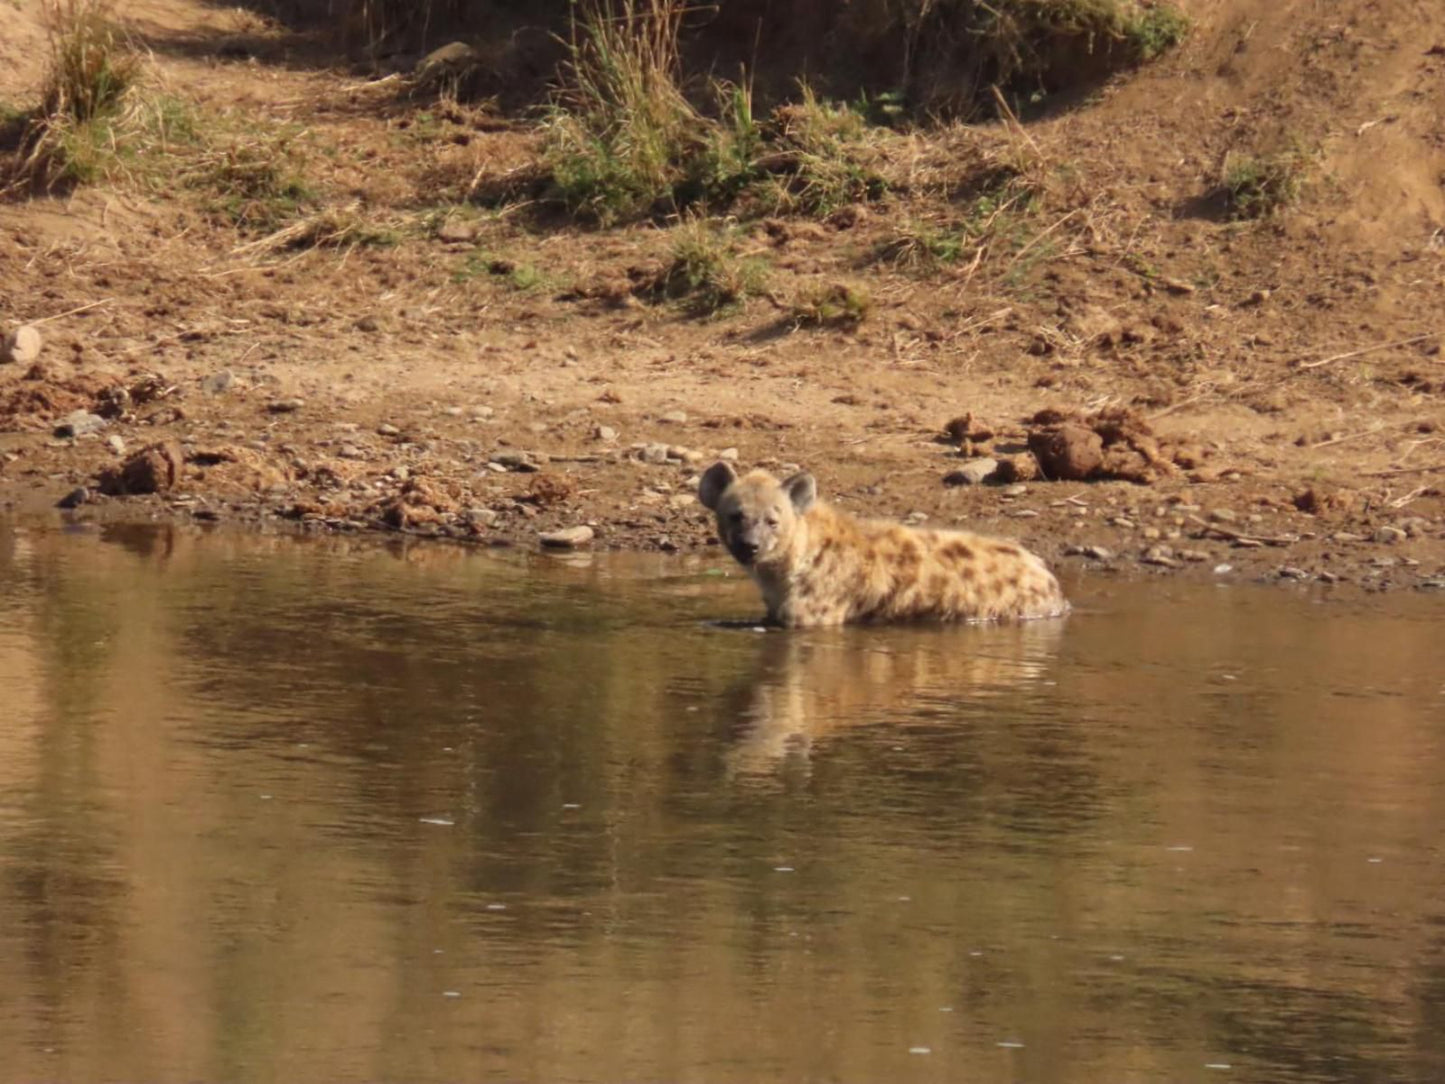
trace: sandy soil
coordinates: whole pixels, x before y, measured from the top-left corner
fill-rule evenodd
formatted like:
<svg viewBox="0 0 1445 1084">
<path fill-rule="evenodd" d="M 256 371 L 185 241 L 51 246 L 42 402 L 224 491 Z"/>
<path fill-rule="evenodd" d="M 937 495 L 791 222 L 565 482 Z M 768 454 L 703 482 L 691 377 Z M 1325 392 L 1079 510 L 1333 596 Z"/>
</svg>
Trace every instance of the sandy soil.
<svg viewBox="0 0 1445 1084">
<path fill-rule="evenodd" d="M 285 247 L 278 237 L 221 222 L 175 183 L 116 182 L 0 202 L 0 324 L 34 323 L 45 337 L 39 363 L 0 365 L 0 508 L 81 518 L 175 516 L 232 521 L 283 519 L 316 529 L 401 531 L 532 547 L 544 531 L 590 523 L 598 546 L 689 550 L 710 544 L 710 521 L 692 497 L 698 470 L 720 454 L 776 468 L 806 465 L 833 499 L 859 512 L 1014 534 L 1056 561 L 1109 569 L 1353 582 L 1372 588 L 1445 586 L 1445 326 L 1445 143 L 1445 14 L 1429 3 L 1344 1 L 1325 13 L 1303 0 L 1197 0 L 1195 33 L 1181 51 L 1071 111 L 1018 128 L 956 128 L 887 140 L 877 151 L 895 185 L 887 200 L 830 219 L 741 222 L 729 243 L 769 266 L 769 292 L 720 317 L 702 320 L 632 290 L 668 258 L 667 224 L 584 230 L 457 202 L 472 178 L 527 164 L 536 149 L 525 124 L 486 111 L 397 98 L 398 83 L 317 67 L 290 33 L 222 9 L 175 0 L 127 9 L 154 54 L 154 79 L 211 115 L 296 131 L 325 204 L 390 228 L 395 244 Z M 961 212 L 939 176 L 998 149 L 1023 149 L 1054 178 L 1025 245 L 927 269 L 874 255 L 921 222 L 947 222 Z M 1288 139 L 1309 148 L 1310 180 L 1300 204 L 1262 223 L 1226 221 L 1209 195 L 1227 154 Z M 1029 441 L 1063 417 L 1115 436 L 1115 481 L 1037 478 Z M 872 307 L 856 327 L 799 327 L 790 300 L 836 282 L 867 292 Z M 41 75 L 18 33 L 0 99 L 25 104 Z M 983 455 L 1009 460 L 1019 478 L 1006 484 L 958 485 L 952 474 Z M 103 428 L 69 437 L 59 425 L 75 410 L 105 415 Z M 34 41 L 38 4 L 21 4 Z"/>
</svg>

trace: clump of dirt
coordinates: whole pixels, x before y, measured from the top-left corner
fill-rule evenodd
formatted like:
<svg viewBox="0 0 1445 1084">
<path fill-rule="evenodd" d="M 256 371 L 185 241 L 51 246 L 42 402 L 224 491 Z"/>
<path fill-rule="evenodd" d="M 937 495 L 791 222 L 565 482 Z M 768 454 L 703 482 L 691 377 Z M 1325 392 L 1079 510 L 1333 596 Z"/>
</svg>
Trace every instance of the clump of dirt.
<svg viewBox="0 0 1445 1084">
<path fill-rule="evenodd" d="M 1028 445 L 1045 477 L 1058 480 L 1120 480 L 1149 485 L 1181 470 L 1200 471 L 1207 452 L 1196 443 L 1158 437 L 1146 417 L 1132 408 L 1110 407 L 1089 415 L 1057 407 L 1043 409 L 1028 419 Z"/>
<path fill-rule="evenodd" d="M 423 478 L 412 478 L 405 483 L 399 493 L 380 502 L 371 509 L 388 527 L 399 530 L 430 524 L 442 523 L 458 513 L 460 505 L 457 495 L 439 483 Z"/>
<path fill-rule="evenodd" d="M 98 487 L 101 493 L 112 496 L 162 494 L 172 491 L 180 481 L 185 460 L 180 445 L 173 439 L 148 445 L 130 456 L 118 467 L 104 468 L 98 476 Z"/>
<path fill-rule="evenodd" d="M 47 429 L 54 419 L 76 410 L 92 410 L 100 399 L 118 382 L 114 378 L 85 372 L 61 376 L 44 364 L 38 362 L 29 368 L 19 381 L 0 391 L 0 429 L 11 430 Z"/>
</svg>

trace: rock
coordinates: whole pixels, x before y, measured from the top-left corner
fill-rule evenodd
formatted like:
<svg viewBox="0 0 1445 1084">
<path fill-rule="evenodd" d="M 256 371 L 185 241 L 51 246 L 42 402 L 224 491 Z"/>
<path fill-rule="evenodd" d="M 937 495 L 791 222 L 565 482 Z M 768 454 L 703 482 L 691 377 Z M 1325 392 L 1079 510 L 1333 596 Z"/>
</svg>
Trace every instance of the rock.
<svg viewBox="0 0 1445 1084">
<path fill-rule="evenodd" d="M 722 450 L 717 454 L 717 459 L 721 461 L 732 462 L 738 461 L 739 453 L 737 447 L 730 447 Z"/>
<path fill-rule="evenodd" d="M 667 450 L 668 459 L 690 464 L 700 463 L 705 457 L 701 451 L 680 446 L 670 445 Z"/>
<path fill-rule="evenodd" d="M 1226 563 L 1222 563 L 1214 566 L 1212 570 L 1213 574 L 1218 575 L 1225 575 L 1233 571 L 1233 566 Z"/>
<path fill-rule="evenodd" d="M 996 460 L 989 458 L 974 459 L 960 468 L 946 474 L 943 479 L 943 483 L 948 486 L 967 486 L 983 484 L 995 474 L 999 465 Z"/>
<path fill-rule="evenodd" d="M 125 454 L 126 448 L 126 443 L 123 437 L 113 434 L 106 439 L 107 445 L 113 453 L 119 456 Z"/>
<path fill-rule="evenodd" d="M 366 315 L 356 320 L 354 324 L 355 329 L 365 333 L 374 333 L 380 330 L 381 325 L 379 320 L 373 315 Z"/>
<path fill-rule="evenodd" d="M 375 429 L 377 434 L 384 437 L 396 437 L 400 435 L 401 431 L 397 426 L 386 423 L 382 423 Z"/>
<path fill-rule="evenodd" d="M 588 544 L 594 539 L 594 531 L 590 526 L 581 525 L 540 534 L 540 541 L 543 546 L 555 548 L 577 548 Z"/>
<path fill-rule="evenodd" d="M 53 431 L 54 436 L 61 438 L 73 438 L 96 433 L 105 428 L 109 422 L 98 415 L 82 410 L 76 410 L 66 415 L 58 422 Z"/>
<path fill-rule="evenodd" d="M 1191 549 L 1182 549 L 1177 552 L 1177 556 L 1184 561 L 1198 563 L 1209 560 L 1209 555 L 1203 551 Z"/>
<path fill-rule="evenodd" d="M 688 420 L 688 416 L 685 411 L 678 410 L 667 412 L 661 415 L 659 420 L 665 422 L 675 424 L 685 424 Z"/>
<path fill-rule="evenodd" d="M 337 451 L 338 458 L 353 460 L 364 460 L 368 458 L 367 452 L 355 444 L 342 444 Z"/>
<path fill-rule="evenodd" d="M 1028 491 L 1028 486 L 1021 484 L 1014 484 L 1006 487 L 1003 491 L 1002 496 L 1009 498 L 1016 498 L 1026 495 Z"/>
<path fill-rule="evenodd" d="M 1208 517 L 1211 522 L 1230 524 L 1238 521 L 1238 514 L 1227 508 L 1217 508 L 1209 512 Z"/>
<path fill-rule="evenodd" d="M 1156 545 L 1148 548 L 1140 558 L 1141 562 L 1150 565 L 1169 568 L 1177 568 L 1179 563 L 1174 558 L 1172 550 L 1168 546 Z"/>
<path fill-rule="evenodd" d="M 915 525 L 920 525 L 927 522 L 929 518 L 927 514 L 921 511 L 914 511 L 909 513 L 905 520 L 908 524 Z"/>
<path fill-rule="evenodd" d="M 8 334 L 0 348 L 0 364 L 12 363 L 30 365 L 38 359 L 42 346 L 42 337 L 37 328 L 30 325 L 21 325 Z"/>
<path fill-rule="evenodd" d="M 1064 551 L 1065 555 L 1072 556 L 1082 556 L 1101 561 L 1113 560 L 1114 555 L 1113 551 L 1101 545 L 1070 545 Z"/>
<path fill-rule="evenodd" d="M 464 517 L 467 523 L 477 527 L 488 528 L 494 525 L 500 517 L 500 513 L 491 508 L 484 507 L 470 508 L 465 512 Z"/>
<path fill-rule="evenodd" d="M 1294 566 L 1281 566 L 1277 571 L 1278 576 L 1283 579 L 1306 580 L 1310 578 L 1310 574 L 1304 570 Z"/>
<path fill-rule="evenodd" d="M 1162 537 L 1162 532 L 1158 527 L 1152 526 L 1146 526 L 1141 532 L 1143 538 L 1147 541 L 1156 541 Z"/>
<path fill-rule="evenodd" d="M 209 374 L 203 377 L 200 382 L 201 391 L 210 395 L 221 395 L 231 390 L 235 382 L 234 374 L 228 368 L 218 372 Z"/>
<path fill-rule="evenodd" d="M 697 498 L 691 493 L 684 492 L 675 494 L 668 498 L 668 505 L 675 509 L 681 509 L 690 507 L 697 502 Z"/>
<path fill-rule="evenodd" d="M 504 451 L 495 453 L 490 458 L 489 463 L 506 471 L 530 473 L 539 470 L 545 458 L 536 453 L 525 451 Z"/>
<path fill-rule="evenodd" d="M 100 473 L 99 486 L 101 492 L 111 495 L 140 495 L 167 492 L 175 487 L 182 475 L 184 454 L 176 441 L 164 441 L 149 445 L 130 456 L 119 468 L 108 468 Z"/>
<path fill-rule="evenodd" d="M 284 414 L 296 412 L 305 406 L 305 400 L 300 398 L 288 398 L 269 402 L 266 407 L 267 411 L 274 414 Z"/>
<path fill-rule="evenodd" d="M 58 501 L 56 507 L 65 510 L 70 510 L 78 507 L 88 502 L 91 497 L 90 489 L 82 486 L 72 490 Z"/>
<path fill-rule="evenodd" d="M 1396 526 L 1382 526 L 1374 532 L 1372 539 L 1375 543 L 1388 544 L 1394 544 L 1405 540 L 1408 536 L 1408 532 Z"/>
<path fill-rule="evenodd" d="M 474 224 L 453 216 L 444 221 L 437 229 L 436 236 L 444 242 L 469 242 L 475 239 L 478 230 Z"/>
<path fill-rule="evenodd" d="M 1103 465 L 1103 439 L 1092 430 L 1073 424 L 1063 424 L 1056 428 L 1030 431 L 1027 443 L 1045 477 L 1054 480 L 1083 480 L 1089 478 Z"/>
<path fill-rule="evenodd" d="M 668 445 L 660 443 L 650 443 L 641 447 L 638 452 L 638 457 L 642 462 L 656 465 L 665 464 L 668 460 Z"/>
<path fill-rule="evenodd" d="M 599 425 L 594 428 L 593 435 L 595 439 L 606 442 L 614 441 L 618 439 L 618 432 L 615 428 L 605 425 Z"/>
</svg>

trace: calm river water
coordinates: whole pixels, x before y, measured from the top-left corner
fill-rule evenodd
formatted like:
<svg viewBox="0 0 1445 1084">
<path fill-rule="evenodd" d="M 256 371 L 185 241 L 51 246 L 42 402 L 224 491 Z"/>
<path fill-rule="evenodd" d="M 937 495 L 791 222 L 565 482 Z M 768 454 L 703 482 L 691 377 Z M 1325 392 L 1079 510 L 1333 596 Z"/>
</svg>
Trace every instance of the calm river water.
<svg viewBox="0 0 1445 1084">
<path fill-rule="evenodd" d="M 1445 1073 L 1445 604 L 1426 595 L 1333 599 L 1282 589 L 1083 581 L 1066 624 L 765 634 L 712 622 L 758 614 L 756 595 L 722 559 L 562 559 L 169 529 L 29 530 L 0 526 L 0 1081 L 224 1082 L 1299 1081 L 1442 1081 Z"/>
</svg>

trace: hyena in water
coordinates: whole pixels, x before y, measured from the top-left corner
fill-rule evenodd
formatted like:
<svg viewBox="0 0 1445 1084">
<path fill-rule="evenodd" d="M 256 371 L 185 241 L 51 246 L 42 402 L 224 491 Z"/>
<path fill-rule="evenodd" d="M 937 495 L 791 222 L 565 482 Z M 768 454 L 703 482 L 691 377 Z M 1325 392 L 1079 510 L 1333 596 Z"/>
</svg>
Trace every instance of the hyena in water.
<svg viewBox="0 0 1445 1084">
<path fill-rule="evenodd" d="M 857 622 L 911 620 L 1013 620 L 1061 616 L 1070 610 L 1058 583 L 1043 561 L 1014 542 L 953 530 L 917 529 L 890 522 L 854 518 L 817 499 L 816 482 L 810 474 L 798 473 L 782 481 L 759 469 L 740 478 L 728 463 L 718 462 L 703 475 L 698 494 L 702 504 L 715 512 L 719 538 L 759 585 L 772 622 L 789 627 L 812 627 Z"/>
</svg>

